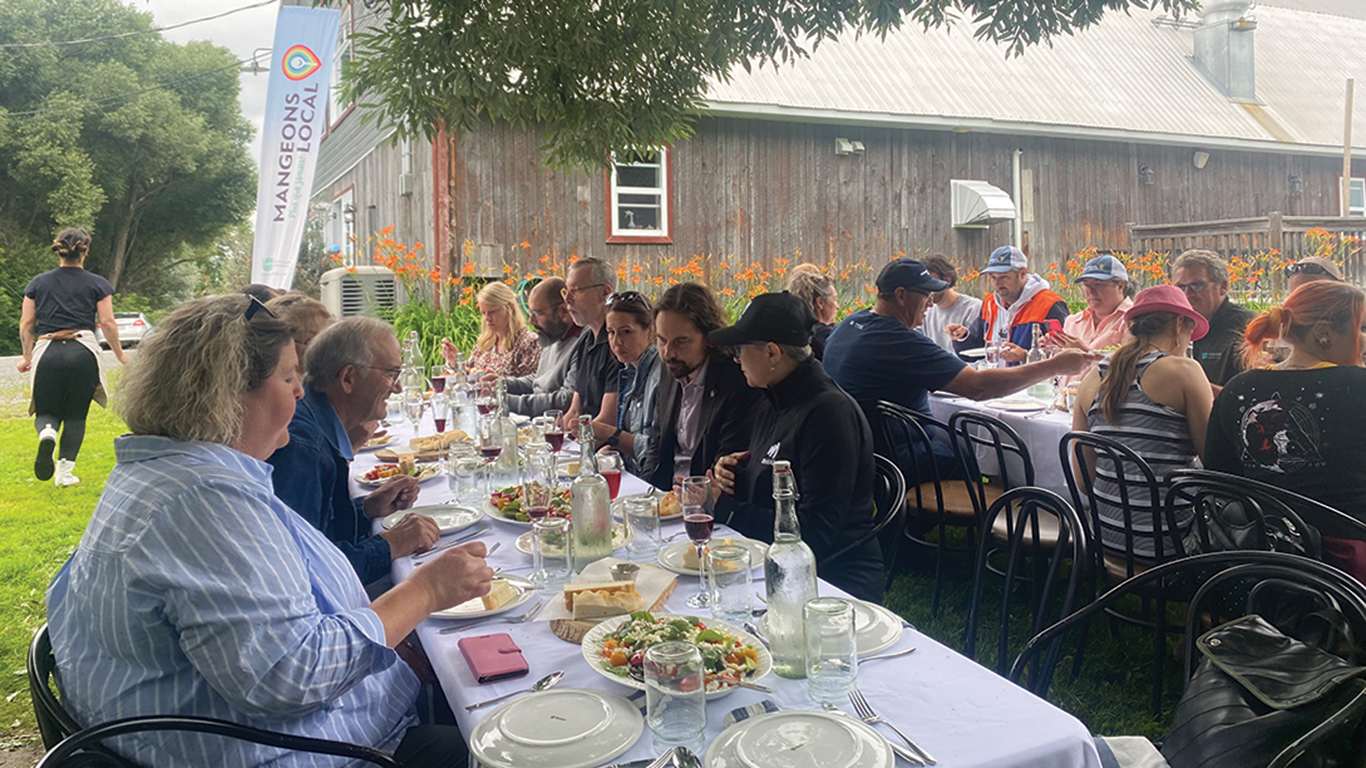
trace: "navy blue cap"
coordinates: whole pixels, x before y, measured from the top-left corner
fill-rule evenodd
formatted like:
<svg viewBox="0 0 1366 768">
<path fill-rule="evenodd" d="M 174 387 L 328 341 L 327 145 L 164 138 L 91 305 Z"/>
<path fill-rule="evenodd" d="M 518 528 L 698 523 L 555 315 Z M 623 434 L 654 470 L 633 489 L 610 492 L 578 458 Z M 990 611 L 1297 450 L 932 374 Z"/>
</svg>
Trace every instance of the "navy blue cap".
<svg viewBox="0 0 1366 768">
<path fill-rule="evenodd" d="M 876 280 L 876 286 L 880 294 L 890 294 L 897 288 L 927 293 L 943 290 L 951 285 L 947 282 L 933 277 L 922 262 L 904 257 L 889 262 L 881 271 Z"/>
</svg>

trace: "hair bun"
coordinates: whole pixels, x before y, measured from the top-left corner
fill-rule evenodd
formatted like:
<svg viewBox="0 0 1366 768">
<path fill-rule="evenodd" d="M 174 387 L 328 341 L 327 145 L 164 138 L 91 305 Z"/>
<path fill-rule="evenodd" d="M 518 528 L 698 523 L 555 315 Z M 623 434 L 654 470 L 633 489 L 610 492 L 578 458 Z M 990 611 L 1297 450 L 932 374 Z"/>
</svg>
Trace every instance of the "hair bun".
<svg viewBox="0 0 1366 768">
<path fill-rule="evenodd" d="M 54 239 L 50 247 L 52 251 L 56 252 L 60 255 L 65 256 L 70 253 L 70 249 L 59 239 Z"/>
</svg>

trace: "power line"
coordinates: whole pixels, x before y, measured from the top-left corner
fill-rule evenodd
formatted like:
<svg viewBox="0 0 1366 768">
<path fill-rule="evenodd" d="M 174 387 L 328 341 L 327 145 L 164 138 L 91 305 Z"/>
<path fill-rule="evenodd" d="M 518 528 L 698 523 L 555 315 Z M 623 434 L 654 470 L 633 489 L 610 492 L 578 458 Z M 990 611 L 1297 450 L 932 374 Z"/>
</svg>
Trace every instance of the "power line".
<svg viewBox="0 0 1366 768">
<path fill-rule="evenodd" d="M 0 49 L 13 49 L 34 48 L 84 44 L 109 40 L 121 39 L 162 32 L 226 17 L 240 12 L 274 4 L 277 0 L 262 0 L 254 4 L 244 6 L 217 14 L 162 27 L 123 33 L 98 36 L 79 40 L 0 44 Z"/>
<path fill-rule="evenodd" d="M 7 112 L 0 111 L 0 117 L 36 117 L 46 114 L 67 111 L 92 106 L 97 106 L 105 103 L 122 99 L 134 98 L 178 84 L 195 80 L 212 74 L 230 69 L 239 69 L 244 64 L 254 60 L 254 57 L 234 62 L 233 64 L 208 70 L 175 80 L 159 83 L 150 87 L 136 91 L 60 106 L 17 112 Z"/>
</svg>

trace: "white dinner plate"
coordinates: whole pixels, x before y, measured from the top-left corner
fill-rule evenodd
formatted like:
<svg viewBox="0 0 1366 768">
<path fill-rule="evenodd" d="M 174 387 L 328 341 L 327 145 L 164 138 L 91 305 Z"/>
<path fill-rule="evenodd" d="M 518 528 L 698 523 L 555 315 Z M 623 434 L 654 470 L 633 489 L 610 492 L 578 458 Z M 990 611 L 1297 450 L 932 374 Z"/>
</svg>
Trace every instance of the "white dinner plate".
<svg viewBox="0 0 1366 768">
<path fill-rule="evenodd" d="M 449 504 L 414 507 L 394 513 L 383 518 L 380 524 L 384 530 L 389 530 L 410 514 L 424 515 L 433 519 L 437 524 L 442 535 L 450 534 L 471 526 L 482 518 L 482 512 L 469 507 Z"/>
<path fill-rule="evenodd" d="M 614 522 L 612 532 L 612 540 L 613 550 L 628 545 L 633 537 L 622 523 Z M 517 550 L 528 556 L 532 556 L 532 540 L 533 534 L 530 530 L 518 536 L 515 543 Z M 547 547 L 543 555 L 548 558 L 555 559 L 563 559 L 564 555 L 563 547 Z"/>
<path fill-rule="evenodd" d="M 602 649 L 608 635 L 630 619 L 628 615 L 605 619 L 587 632 L 581 643 L 581 651 L 586 664 L 596 672 L 609 680 L 637 690 L 645 690 L 645 684 L 630 677 L 613 674 L 602 666 L 604 660 Z M 701 621 L 705 627 L 720 630 L 754 647 L 757 653 L 757 667 L 748 677 L 744 678 L 746 682 L 758 682 L 772 671 L 773 661 L 771 653 L 765 644 L 755 636 L 736 626 L 725 622 L 703 617 Z M 708 693 L 706 698 L 713 699 L 727 695 L 737 689 L 734 685 Z M 653 614 L 656 619 L 681 618 L 668 614 Z"/>
<path fill-rule="evenodd" d="M 705 768 L 853 768 L 893 768 L 895 756 L 888 741 L 870 726 L 846 716 L 817 711 L 793 710 L 755 716 L 726 730 L 708 746 Z"/>
<path fill-rule="evenodd" d="M 604 691 L 566 688 L 555 689 L 523 695 L 494 709 L 475 726 L 470 737 L 471 751 L 481 764 L 490 768 L 592 768 L 608 762 L 630 749 L 644 732 L 644 720 L 639 709 L 624 697 Z"/>
<path fill-rule="evenodd" d="M 962 350 L 956 353 L 961 357 L 968 358 L 977 358 L 975 359 L 985 358 L 987 352 L 985 347 L 979 347 L 970 349 Z"/>
<path fill-rule="evenodd" d="M 392 444 L 396 442 L 398 438 L 392 433 L 388 433 L 377 437 L 372 438 L 360 447 L 359 451 L 364 452 L 372 451 Z"/>
<path fill-rule="evenodd" d="M 524 522 L 503 516 L 486 497 L 482 502 L 483 506 L 483 514 L 492 520 L 497 522 L 528 529 L 533 525 L 530 521 Z"/>
<path fill-rule="evenodd" d="M 700 576 L 700 569 L 687 567 L 684 563 L 685 554 L 695 546 L 691 541 L 685 540 L 666 545 L 660 549 L 657 559 L 660 566 L 669 571 L 682 575 Z M 758 568 L 763 566 L 768 545 L 759 541 L 736 536 L 714 539 L 713 543 L 720 546 L 723 538 L 731 538 L 734 545 L 744 547 L 749 550 L 752 568 Z"/>
<path fill-rule="evenodd" d="M 1013 396 L 983 401 L 982 406 L 993 409 L 1010 412 L 1021 412 L 1042 411 L 1050 407 L 1050 402 L 1027 396 Z"/>
<path fill-rule="evenodd" d="M 518 595 L 499 608 L 490 610 L 483 608 L 482 598 L 475 598 L 447 609 L 432 613 L 430 617 L 444 619 L 470 619 L 496 615 L 512 610 L 527 602 L 534 593 L 534 586 L 527 578 L 501 573 L 496 578 L 507 579 L 509 585 L 518 591 Z"/>
<path fill-rule="evenodd" d="M 419 462 L 415 464 L 415 469 L 418 473 L 417 478 L 420 483 L 426 482 L 442 475 L 444 471 L 438 462 Z M 366 480 L 364 472 L 355 474 L 355 480 L 359 485 L 372 488 L 377 488 L 384 484 L 390 477 L 377 480 Z"/>
<path fill-rule="evenodd" d="M 903 632 L 903 625 L 899 616 L 884 607 L 865 601 L 852 598 L 842 598 L 853 604 L 856 638 L 856 650 L 859 656 L 868 656 L 886 649 L 898 642 Z M 756 621 L 756 628 L 761 638 L 768 640 L 766 615 Z"/>
</svg>

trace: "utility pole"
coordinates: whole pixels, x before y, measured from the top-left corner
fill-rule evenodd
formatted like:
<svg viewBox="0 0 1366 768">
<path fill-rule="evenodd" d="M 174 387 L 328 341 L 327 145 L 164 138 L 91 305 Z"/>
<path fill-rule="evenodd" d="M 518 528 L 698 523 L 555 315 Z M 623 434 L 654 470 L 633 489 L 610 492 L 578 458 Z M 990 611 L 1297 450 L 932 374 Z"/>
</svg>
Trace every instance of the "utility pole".
<svg viewBox="0 0 1366 768">
<path fill-rule="evenodd" d="M 1345 118 L 1343 148 L 1343 162 L 1341 179 L 1340 202 L 1340 216 L 1347 217 L 1350 212 L 1350 198 L 1352 171 L 1352 139 L 1354 78 L 1348 78 L 1346 82 L 1345 113 Z"/>
</svg>

